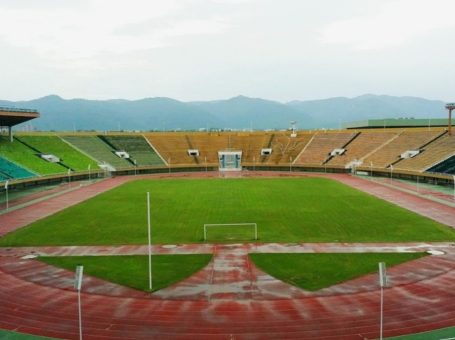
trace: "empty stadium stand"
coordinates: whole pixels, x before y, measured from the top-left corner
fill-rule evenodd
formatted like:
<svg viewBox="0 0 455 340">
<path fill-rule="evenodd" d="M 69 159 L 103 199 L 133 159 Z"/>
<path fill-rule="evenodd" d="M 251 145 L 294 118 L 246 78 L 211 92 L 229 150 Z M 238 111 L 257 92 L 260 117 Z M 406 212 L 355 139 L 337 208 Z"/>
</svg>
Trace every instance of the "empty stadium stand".
<svg viewBox="0 0 455 340">
<path fill-rule="evenodd" d="M 125 135 L 120 135 L 114 136 L 109 135 L 105 136 L 100 136 L 117 150 L 122 151 L 126 151 L 136 163 L 139 166 L 147 166 L 164 165 L 163 161 L 143 136 Z"/>
<path fill-rule="evenodd" d="M 94 170 L 98 168 L 96 161 L 81 153 L 59 137 L 55 136 L 31 135 L 33 136 L 23 136 L 17 137 L 18 140 L 31 147 L 43 154 L 51 154 L 58 157 L 63 165 L 75 171 L 80 171 L 87 170 L 89 165 Z"/>
<path fill-rule="evenodd" d="M 274 134 L 269 143 L 269 147 L 272 148 L 272 153 L 270 156 L 262 158 L 262 164 L 273 165 L 288 164 L 292 162 L 296 159 L 303 149 L 310 141 L 313 136 L 313 133 L 307 133 L 301 132 L 295 137 L 290 137 L 289 133 L 285 134 Z"/>
<path fill-rule="evenodd" d="M 357 136 L 358 132 L 348 131 L 340 132 L 322 132 L 316 133 L 298 156 L 294 164 L 299 165 L 322 165 L 330 159 L 330 152 L 337 148 L 342 148 Z"/>
<path fill-rule="evenodd" d="M 45 175 L 62 173 L 66 173 L 67 169 L 59 164 L 55 163 L 51 163 L 41 159 L 36 151 L 25 145 L 15 138 L 14 138 L 13 142 L 9 142 L 9 139 L 5 137 L 0 137 L 0 155 L 6 159 L 30 171 L 40 175 Z"/>
<path fill-rule="evenodd" d="M 88 155 L 99 162 L 99 164 L 106 163 L 117 169 L 133 167 L 132 163 L 115 155 L 114 150 L 108 145 L 96 136 L 62 136 L 63 139 L 68 142 L 75 147 L 75 148 Z"/>
<path fill-rule="evenodd" d="M 375 167 L 387 168 L 391 164 L 395 163 L 400 160 L 400 155 L 409 150 L 417 150 L 445 133 L 445 131 L 440 129 L 429 130 L 427 129 L 409 129 L 403 130 L 396 136 L 397 137 L 392 139 L 382 147 L 363 160 L 365 164 L 373 163 Z M 394 169 L 399 167 L 394 165 Z"/>
<path fill-rule="evenodd" d="M 157 133 L 153 134 L 144 134 L 145 138 L 148 140 L 164 159 L 166 163 L 178 164 L 187 165 L 192 165 L 197 164 L 193 156 L 188 156 L 187 150 L 191 147 L 188 145 L 188 141 L 185 134 L 181 133 Z"/>
<path fill-rule="evenodd" d="M 455 136 L 449 136 L 448 134 L 444 134 L 432 142 L 426 145 L 422 148 L 422 152 L 415 157 L 403 160 L 394 165 L 395 170 L 400 170 L 417 171 L 421 172 L 426 170 L 436 165 L 449 158 L 455 154 Z"/>
<path fill-rule="evenodd" d="M 28 178 L 36 176 L 37 175 L 1 157 L 0 158 L 0 176 L 1 180 L 14 179 L 19 179 Z"/>
<path fill-rule="evenodd" d="M 358 136 L 345 146 L 346 151 L 342 154 L 331 158 L 327 163 L 327 165 L 333 165 L 346 166 L 353 162 L 358 161 L 363 162 L 363 159 L 373 152 L 377 150 L 397 136 L 398 136 L 398 131 L 391 129 L 386 131 L 376 131 L 366 130 L 361 132 Z"/>
</svg>

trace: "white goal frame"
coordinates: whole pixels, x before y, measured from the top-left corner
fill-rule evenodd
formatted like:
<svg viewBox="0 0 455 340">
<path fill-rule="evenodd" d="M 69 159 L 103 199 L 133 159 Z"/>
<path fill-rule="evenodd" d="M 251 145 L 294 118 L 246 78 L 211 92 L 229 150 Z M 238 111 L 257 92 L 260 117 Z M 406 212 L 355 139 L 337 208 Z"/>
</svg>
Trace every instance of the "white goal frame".
<svg viewBox="0 0 455 340">
<path fill-rule="evenodd" d="M 208 240 L 207 239 L 207 228 L 210 227 L 222 226 L 226 227 L 233 226 L 254 226 L 254 239 L 258 241 L 257 223 L 228 223 L 226 224 L 204 224 L 204 241 Z"/>
</svg>

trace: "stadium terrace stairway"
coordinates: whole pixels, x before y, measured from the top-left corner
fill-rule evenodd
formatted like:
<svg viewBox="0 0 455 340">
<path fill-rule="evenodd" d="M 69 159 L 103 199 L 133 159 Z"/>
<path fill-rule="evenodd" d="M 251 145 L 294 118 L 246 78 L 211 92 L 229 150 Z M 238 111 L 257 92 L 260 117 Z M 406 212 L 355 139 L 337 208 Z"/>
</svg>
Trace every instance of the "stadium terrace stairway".
<svg viewBox="0 0 455 340">
<path fill-rule="evenodd" d="M 117 169 L 133 167 L 133 164 L 115 155 L 114 150 L 100 139 L 96 136 L 62 136 L 63 139 L 72 145 L 77 149 L 95 159 L 100 163 L 106 163 L 112 166 Z"/>
<path fill-rule="evenodd" d="M 321 165 L 328 159 L 330 154 L 334 149 L 341 148 L 353 139 L 358 133 L 351 131 L 346 131 L 344 132 L 326 132 L 316 133 L 308 144 L 299 155 L 294 163 L 297 165 Z"/>
<path fill-rule="evenodd" d="M 6 137 L 0 137 L 0 156 L 28 170 L 27 171 L 42 175 L 67 173 L 65 168 L 59 164 L 46 161 L 40 158 L 36 151 L 25 145 L 15 138 L 12 144 Z"/>
<path fill-rule="evenodd" d="M 129 154 L 131 159 L 136 162 L 137 166 L 153 166 L 164 165 L 163 160 L 156 153 L 143 136 L 125 135 L 107 135 L 101 137 L 105 140 L 119 151 L 125 151 Z"/>
<path fill-rule="evenodd" d="M 1 157 L 0 158 L 0 180 L 30 178 L 36 176 L 36 175 L 32 173 Z"/>
<path fill-rule="evenodd" d="M 59 158 L 61 163 L 75 171 L 87 170 L 89 165 L 94 170 L 98 168 L 97 162 L 88 157 L 84 154 L 75 149 L 69 144 L 57 136 L 21 136 L 16 138 L 44 154 L 51 154 Z"/>
<path fill-rule="evenodd" d="M 372 154 L 364 160 L 364 165 L 367 166 L 372 162 L 375 167 L 385 168 L 394 163 L 400 160 L 400 155 L 409 150 L 418 150 L 421 146 L 426 144 L 445 133 L 442 129 L 422 130 L 415 130 L 409 129 L 401 132 L 399 136 Z M 394 168 L 397 168 L 398 163 L 396 167 L 394 164 Z"/>
<path fill-rule="evenodd" d="M 394 168 L 398 170 L 405 170 L 424 171 L 442 161 L 447 159 L 455 154 L 455 136 L 450 136 L 447 134 L 427 145 L 423 148 L 422 152 L 415 157 L 403 160 L 396 164 Z"/>
</svg>

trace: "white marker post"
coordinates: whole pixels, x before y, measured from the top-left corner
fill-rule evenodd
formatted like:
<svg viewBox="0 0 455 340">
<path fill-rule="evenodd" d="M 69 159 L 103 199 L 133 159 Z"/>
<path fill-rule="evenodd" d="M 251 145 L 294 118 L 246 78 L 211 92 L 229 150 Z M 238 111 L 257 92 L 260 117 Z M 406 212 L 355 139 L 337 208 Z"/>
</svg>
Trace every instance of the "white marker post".
<svg viewBox="0 0 455 340">
<path fill-rule="evenodd" d="M 71 169 L 68 169 L 67 176 L 68 174 L 68 185 L 71 186 Z"/>
<path fill-rule="evenodd" d="M 453 179 L 454 193 L 453 194 L 454 202 L 455 200 L 455 176 L 454 174 Z"/>
<path fill-rule="evenodd" d="M 384 298 L 383 293 L 383 289 L 387 284 L 386 266 L 384 262 L 380 262 L 379 265 L 379 275 L 380 295 L 380 340 L 384 339 L 383 338 L 383 302 Z"/>
<path fill-rule="evenodd" d="M 78 305 L 79 325 L 79 339 L 82 340 L 82 326 L 81 307 L 81 294 L 80 296 L 82 282 L 83 274 L 83 266 L 79 264 L 76 268 L 74 287 L 78 292 Z"/>
<path fill-rule="evenodd" d="M 150 194 L 151 193 L 147 192 L 147 211 L 148 231 L 148 246 L 149 266 L 149 290 L 152 291 L 152 256 L 151 237 L 151 225 L 150 206 Z"/>
<path fill-rule="evenodd" d="M 9 180 L 6 180 L 4 185 L 6 198 L 6 211 L 10 210 L 9 209 L 9 203 L 8 190 Z"/>
</svg>

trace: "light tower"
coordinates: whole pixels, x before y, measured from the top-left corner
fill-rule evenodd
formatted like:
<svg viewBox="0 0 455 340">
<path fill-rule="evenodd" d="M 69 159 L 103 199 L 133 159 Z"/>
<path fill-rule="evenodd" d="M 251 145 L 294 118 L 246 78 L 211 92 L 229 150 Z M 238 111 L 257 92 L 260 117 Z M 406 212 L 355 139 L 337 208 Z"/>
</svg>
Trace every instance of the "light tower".
<svg viewBox="0 0 455 340">
<path fill-rule="evenodd" d="M 454 110 L 455 108 L 455 103 L 447 103 L 445 107 L 449 112 L 448 121 L 448 133 L 450 137 L 452 134 L 452 110 Z"/>
<path fill-rule="evenodd" d="M 297 136 L 296 130 L 296 126 L 297 122 L 296 121 L 292 121 L 290 122 L 291 126 L 291 137 L 293 137 L 293 138 Z"/>
</svg>

